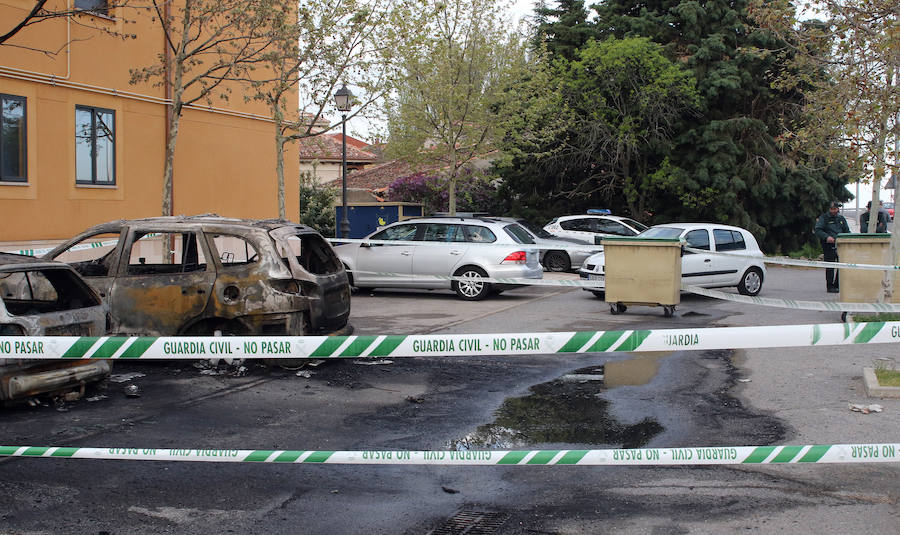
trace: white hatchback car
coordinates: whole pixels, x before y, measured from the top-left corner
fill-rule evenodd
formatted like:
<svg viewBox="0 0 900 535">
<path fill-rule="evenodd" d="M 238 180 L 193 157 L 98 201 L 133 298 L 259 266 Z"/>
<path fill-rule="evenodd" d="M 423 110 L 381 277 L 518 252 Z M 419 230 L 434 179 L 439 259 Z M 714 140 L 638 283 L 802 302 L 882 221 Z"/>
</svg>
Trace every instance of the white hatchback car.
<svg viewBox="0 0 900 535">
<path fill-rule="evenodd" d="M 575 239 L 581 242 L 591 244 L 600 244 L 599 240 L 606 236 L 632 237 L 644 231 L 649 227 L 637 221 L 626 217 L 609 215 L 589 215 L 574 215 L 557 217 L 544 226 L 544 230 L 557 237 Z"/>
<path fill-rule="evenodd" d="M 448 280 L 439 278 L 451 276 L 474 278 L 514 278 L 541 279 L 543 271 L 532 236 L 517 223 L 485 217 L 433 217 L 412 219 L 390 224 L 363 239 L 398 243 L 353 243 L 338 245 L 334 248 L 349 274 L 351 286 L 359 288 L 397 288 L 452 289 L 463 300 L 481 300 L 488 295 L 522 285 Z"/>
<path fill-rule="evenodd" d="M 674 223 L 655 226 L 641 233 L 639 237 L 656 238 L 679 238 L 690 248 L 715 252 L 726 252 L 732 254 L 726 255 L 684 251 L 682 258 L 682 281 L 687 284 L 706 288 L 727 287 L 735 286 L 741 294 L 755 296 L 761 291 L 766 272 L 763 255 L 754 236 L 747 230 L 732 226 L 704 223 Z M 605 255 L 601 252 L 588 258 L 579 272 L 581 279 L 604 281 L 605 273 Z M 602 297 L 605 292 L 592 288 L 588 288 L 595 296 Z"/>
</svg>

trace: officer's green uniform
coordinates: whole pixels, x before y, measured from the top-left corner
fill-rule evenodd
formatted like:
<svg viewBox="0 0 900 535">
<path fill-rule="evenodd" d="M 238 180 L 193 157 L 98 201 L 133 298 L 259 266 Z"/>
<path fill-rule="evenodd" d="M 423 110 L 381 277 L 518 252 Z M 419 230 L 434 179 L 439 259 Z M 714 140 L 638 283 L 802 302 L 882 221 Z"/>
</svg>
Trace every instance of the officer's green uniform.
<svg viewBox="0 0 900 535">
<path fill-rule="evenodd" d="M 826 238 L 831 237 L 836 238 L 839 233 L 850 233 L 848 224 L 845 218 L 839 213 L 832 216 L 829 210 L 818 218 L 815 225 L 815 233 L 822 245 L 824 256 L 824 261 L 829 262 L 838 262 L 838 257 L 836 247 L 836 243 L 828 243 Z M 839 285 L 838 270 L 828 267 L 825 271 L 827 291 L 833 293 L 839 291 Z"/>
</svg>

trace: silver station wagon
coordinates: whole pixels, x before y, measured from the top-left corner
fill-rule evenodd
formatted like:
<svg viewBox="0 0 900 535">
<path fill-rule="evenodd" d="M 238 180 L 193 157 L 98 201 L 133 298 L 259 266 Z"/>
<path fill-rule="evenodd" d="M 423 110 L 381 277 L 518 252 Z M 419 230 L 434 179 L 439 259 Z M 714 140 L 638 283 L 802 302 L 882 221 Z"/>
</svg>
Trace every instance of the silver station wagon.
<svg viewBox="0 0 900 535">
<path fill-rule="evenodd" d="M 363 239 L 398 243 L 349 243 L 336 246 L 335 250 L 350 274 L 351 285 L 360 288 L 389 288 L 452 289 L 462 300 L 480 300 L 491 294 L 522 285 L 514 284 L 449 280 L 449 276 L 472 278 L 513 278 L 542 279 L 542 271 L 538 250 L 531 235 L 517 223 L 485 217 L 436 217 L 412 219 L 394 223 L 375 232 Z"/>
</svg>

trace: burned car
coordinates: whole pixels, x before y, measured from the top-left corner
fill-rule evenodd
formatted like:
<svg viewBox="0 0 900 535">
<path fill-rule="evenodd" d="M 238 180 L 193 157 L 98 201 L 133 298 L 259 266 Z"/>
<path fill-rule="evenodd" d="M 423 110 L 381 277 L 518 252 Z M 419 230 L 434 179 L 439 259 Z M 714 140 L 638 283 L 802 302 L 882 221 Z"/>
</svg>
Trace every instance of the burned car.
<svg viewBox="0 0 900 535">
<path fill-rule="evenodd" d="M 45 257 L 70 263 L 107 301 L 110 317 L 110 333 L 118 335 L 296 335 L 332 332 L 346 327 L 350 309 L 350 291 L 346 272 L 328 242 L 312 228 L 283 220 L 247 220 L 205 215 L 122 220 L 97 225 L 50 251 Z"/>
<path fill-rule="evenodd" d="M 56 262 L 50 262 L 16 254 L 0 253 L 0 336 L 38 336 L 55 335 L 78 336 L 102 336 L 106 329 L 106 309 L 97 293 L 68 265 Z M 87 383 L 109 377 L 112 363 L 102 360 L 47 361 L 24 358 L 0 358 L 0 402 L 81 388 Z M 41 342 L 37 340 L 33 342 L 14 342 L 24 348 L 17 353 L 39 350 Z M 0 355 L 13 353 L 12 342 L 0 339 Z"/>
</svg>

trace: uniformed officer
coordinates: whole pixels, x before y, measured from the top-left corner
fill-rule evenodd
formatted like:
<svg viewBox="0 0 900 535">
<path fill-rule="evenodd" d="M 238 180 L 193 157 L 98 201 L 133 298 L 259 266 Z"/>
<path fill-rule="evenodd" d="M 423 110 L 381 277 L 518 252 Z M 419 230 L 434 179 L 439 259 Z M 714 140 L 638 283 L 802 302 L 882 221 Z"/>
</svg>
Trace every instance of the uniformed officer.
<svg viewBox="0 0 900 535">
<path fill-rule="evenodd" d="M 838 258 L 835 240 L 838 234 L 850 232 L 847 221 L 839 212 L 842 205 L 837 201 L 832 201 L 827 212 L 823 213 L 817 220 L 815 226 L 815 233 L 821 243 L 824 255 L 824 262 L 837 262 Z M 826 268 L 825 272 L 827 293 L 839 293 L 839 285 L 838 270 L 834 268 Z"/>
</svg>

